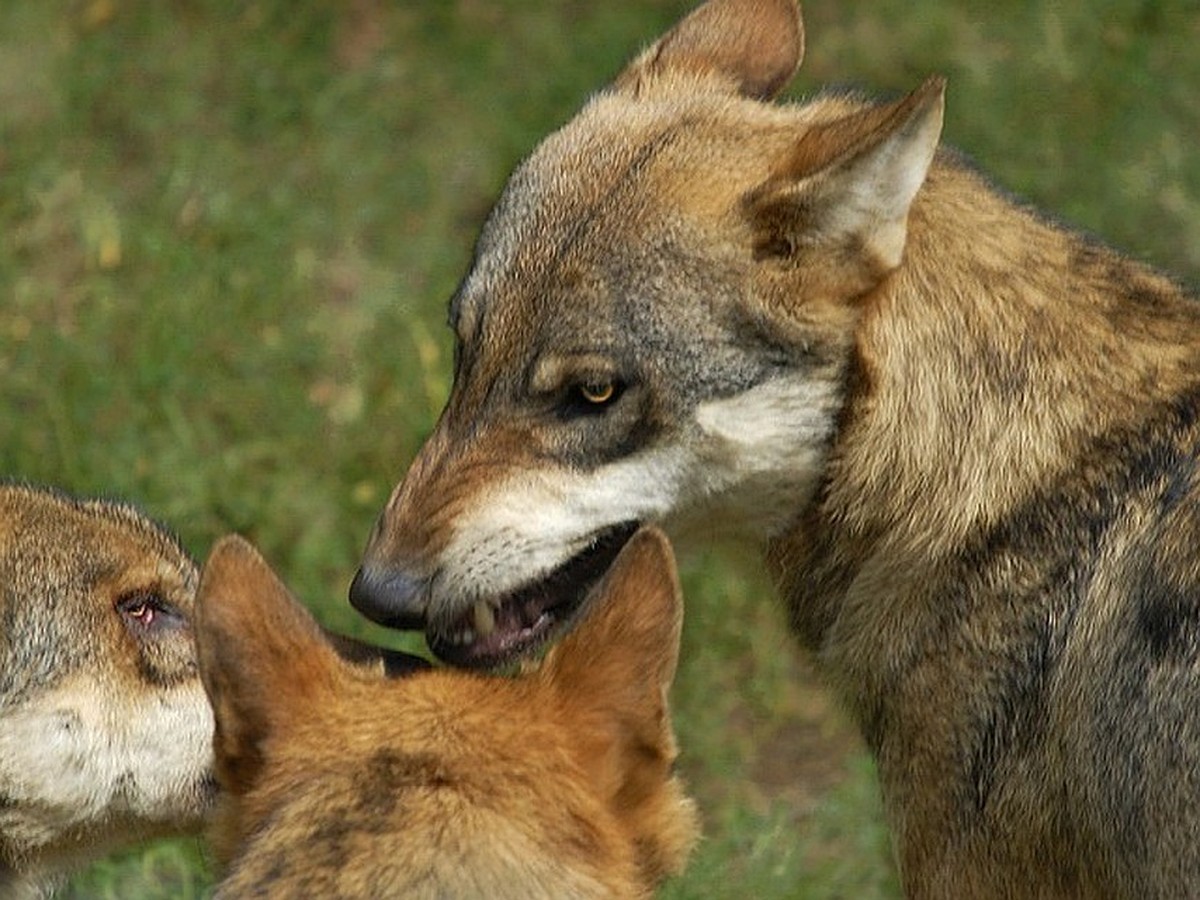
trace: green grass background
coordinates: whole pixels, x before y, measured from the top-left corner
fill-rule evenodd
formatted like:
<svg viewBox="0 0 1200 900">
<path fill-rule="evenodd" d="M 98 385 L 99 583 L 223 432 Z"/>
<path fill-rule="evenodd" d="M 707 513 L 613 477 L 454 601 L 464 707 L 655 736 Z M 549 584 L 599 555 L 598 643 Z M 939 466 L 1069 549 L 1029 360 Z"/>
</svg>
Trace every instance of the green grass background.
<svg viewBox="0 0 1200 900">
<path fill-rule="evenodd" d="M 227 530 L 249 535 L 329 625 L 382 641 L 397 637 L 363 625 L 345 603 L 346 589 L 373 518 L 430 427 L 448 391 L 450 360 L 443 305 L 465 268 L 480 220 L 515 163 L 689 5 L 678 0 L 604 0 L 396 0 L 0 0 L 0 474 L 133 500 L 173 526 L 197 556 Z M 810 0 L 805 6 L 809 55 L 790 94 L 795 99 L 831 83 L 899 93 L 935 71 L 949 76 L 946 135 L 1005 186 L 1049 210 L 1184 276 L 1200 271 L 1200 7 L 1194 0 L 1090 0 L 1080 3 Z M 898 894 L 870 761 L 786 635 L 778 606 L 752 564 L 713 552 L 688 559 L 685 655 L 674 697 L 685 772 L 703 805 L 707 835 L 688 874 L 663 891 L 668 898 L 894 897 Z M 199 842 L 169 840 L 102 862 L 72 880 L 75 897 L 201 898 L 213 877 Z"/>
</svg>

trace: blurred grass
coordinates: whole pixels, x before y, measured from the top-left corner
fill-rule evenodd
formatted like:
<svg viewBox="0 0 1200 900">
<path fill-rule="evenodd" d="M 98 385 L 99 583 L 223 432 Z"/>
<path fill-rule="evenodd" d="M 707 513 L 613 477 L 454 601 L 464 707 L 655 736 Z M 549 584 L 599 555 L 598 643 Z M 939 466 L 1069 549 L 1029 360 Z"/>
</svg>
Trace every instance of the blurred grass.
<svg viewBox="0 0 1200 900">
<path fill-rule="evenodd" d="M 466 265 L 480 220 L 515 162 L 690 4 L 676 0 L 383 2 L 180 0 L 0 0 L 0 474 L 134 500 L 174 526 L 199 556 L 225 530 L 250 536 L 330 625 L 386 643 L 408 642 L 359 621 L 343 599 L 372 519 L 433 421 L 448 390 L 449 346 L 443 306 Z M 811 0 L 805 6 L 809 53 L 792 97 L 834 82 L 899 93 L 935 71 L 950 77 L 946 139 L 968 151 L 1001 185 L 1143 257 L 1187 275 L 1200 270 L 1200 11 L 1192 0 L 1094 0 L 1077 4 Z M 675 698 L 685 770 L 704 807 L 707 837 L 688 874 L 665 890 L 667 897 L 896 897 L 870 762 L 793 647 L 768 587 L 746 567 L 714 554 L 690 562 L 685 655 Z M 74 897 L 203 897 L 210 879 L 196 841 L 162 843 L 100 863 L 71 882 Z"/>
</svg>

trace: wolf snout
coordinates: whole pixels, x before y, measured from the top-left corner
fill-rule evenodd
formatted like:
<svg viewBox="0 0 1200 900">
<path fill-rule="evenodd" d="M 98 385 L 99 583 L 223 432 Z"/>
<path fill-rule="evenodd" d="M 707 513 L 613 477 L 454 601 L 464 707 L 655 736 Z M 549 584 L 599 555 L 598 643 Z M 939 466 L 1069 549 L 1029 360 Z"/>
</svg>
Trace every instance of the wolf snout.
<svg viewBox="0 0 1200 900">
<path fill-rule="evenodd" d="M 352 606 L 364 616 L 384 626 L 405 630 L 422 630 L 425 625 L 425 606 L 428 580 L 396 569 L 383 569 L 364 564 L 355 575 L 349 590 L 349 599 Z"/>
</svg>

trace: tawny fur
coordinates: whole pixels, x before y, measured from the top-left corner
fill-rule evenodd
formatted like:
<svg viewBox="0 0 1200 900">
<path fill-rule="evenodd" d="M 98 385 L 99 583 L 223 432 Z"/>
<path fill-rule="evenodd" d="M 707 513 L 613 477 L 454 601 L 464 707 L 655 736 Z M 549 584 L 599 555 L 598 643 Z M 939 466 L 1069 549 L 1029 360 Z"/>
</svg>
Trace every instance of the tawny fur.
<svg viewBox="0 0 1200 900">
<path fill-rule="evenodd" d="M 439 425 L 386 507 L 367 549 L 354 602 L 376 618 L 451 634 L 479 597 L 502 607 L 509 593 L 544 578 L 618 522 L 660 521 L 677 530 L 749 530 L 763 545 L 800 638 L 849 705 L 875 753 L 905 890 L 912 897 L 1179 897 L 1200 895 L 1200 302 L 1168 278 L 1007 198 L 939 141 L 944 86 L 937 78 L 893 104 L 829 94 L 795 106 L 762 103 L 798 62 L 803 43 L 790 0 L 710 0 L 649 49 L 516 171 L 481 235 L 474 263 L 450 307 L 459 345 L 454 388 Z"/>
<path fill-rule="evenodd" d="M 219 542 L 205 566 L 199 595 L 198 638 L 203 676 L 215 709 L 217 770 L 227 796 L 215 830 L 215 846 L 228 871 L 217 897 L 436 898 L 641 898 L 682 866 L 698 832 L 695 811 L 672 772 L 675 748 L 665 701 L 679 649 L 681 602 L 669 545 L 662 536 L 648 531 L 632 539 L 595 599 L 595 612 L 534 671 L 508 679 L 433 669 L 395 678 L 338 660 L 312 620 L 249 545 L 234 537 Z"/>
</svg>

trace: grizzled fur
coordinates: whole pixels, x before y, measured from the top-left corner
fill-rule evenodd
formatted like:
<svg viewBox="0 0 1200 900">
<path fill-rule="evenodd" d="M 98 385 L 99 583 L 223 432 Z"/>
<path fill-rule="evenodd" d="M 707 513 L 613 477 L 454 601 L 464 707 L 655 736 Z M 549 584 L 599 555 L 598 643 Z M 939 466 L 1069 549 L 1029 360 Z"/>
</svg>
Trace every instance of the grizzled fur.
<svg viewBox="0 0 1200 900">
<path fill-rule="evenodd" d="M 198 570 L 173 536 L 128 505 L 87 501 L 32 487 L 0 484 L 0 896 L 35 897 L 50 890 L 60 871 L 118 845 L 150 836 L 197 828 L 215 796 L 211 749 L 212 717 L 198 674 L 190 621 Z"/>
<path fill-rule="evenodd" d="M 850 707 L 875 753 L 904 888 L 913 897 L 1196 897 L 1200 886 L 1200 304 L 1168 277 L 1014 203 L 939 143 L 944 85 L 936 78 L 894 104 L 826 94 L 800 105 L 765 103 L 800 61 L 803 35 L 792 0 L 709 0 L 650 48 L 518 169 L 489 220 L 451 312 L 459 343 L 454 387 L 442 419 L 378 521 L 352 599 L 379 619 L 450 635 L 461 658 L 479 638 L 462 627 L 464 610 L 528 592 L 621 523 L 655 521 L 674 529 L 749 530 L 765 550 L 797 633 Z"/>
</svg>

